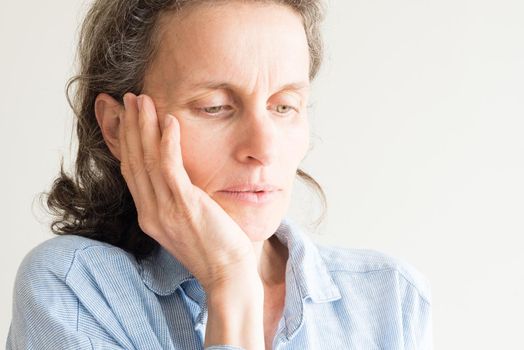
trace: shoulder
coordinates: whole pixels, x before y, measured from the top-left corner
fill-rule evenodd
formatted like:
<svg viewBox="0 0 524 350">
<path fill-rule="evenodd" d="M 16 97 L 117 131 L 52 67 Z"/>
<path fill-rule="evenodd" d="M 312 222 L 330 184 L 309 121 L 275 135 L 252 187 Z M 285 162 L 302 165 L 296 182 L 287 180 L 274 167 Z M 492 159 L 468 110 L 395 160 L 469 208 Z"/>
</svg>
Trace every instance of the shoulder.
<svg viewBox="0 0 524 350">
<path fill-rule="evenodd" d="M 59 349 L 90 349 L 103 342 L 103 348 L 116 348 L 119 341 L 128 341 L 128 336 L 120 326 L 127 321 L 119 319 L 117 315 L 125 315 L 135 311 L 128 305 L 137 305 L 145 299 L 141 293 L 128 293 L 136 286 L 140 286 L 140 279 L 133 256 L 122 249 L 113 245 L 84 237 L 73 235 L 64 235 L 51 238 L 39 244 L 28 252 L 20 265 L 15 279 L 13 298 L 13 313 L 7 347 Z M 141 317 L 138 312 L 135 317 Z"/>
<path fill-rule="evenodd" d="M 109 259 L 119 258 L 132 263 L 133 259 L 132 255 L 120 248 L 107 243 L 85 237 L 74 235 L 61 235 L 49 239 L 36 246 L 27 253 L 20 265 L 17 274 L 17 281 L 25 279 L 29 279 L 33 281 L 45 279 L 57 279 L 65 281 L 70 271 L 73 264 L 77 264 L 90 265 L 89 261 L 95 258 L 106 260 Z"/>
<path fill-rule="evenodd" d="M 341 274 L 350 277 L 357 275 L 371 281 L 380 279 L 380 283 L 387 283 L 389 278 L 391 283 L 403 284 L 406 287 L 414 289 L 420 296 L 425 301 L 429 304 L 431 300 L 431 289 L 429 281 L 419 270 L 405 260 L 399 258 L 386 253 L 370 249 L 365 249 L 347 248 L 324 245 L 316 243 L 316 245 L 322 258 L 328 269 L 333 274 Z"/>
</svg>

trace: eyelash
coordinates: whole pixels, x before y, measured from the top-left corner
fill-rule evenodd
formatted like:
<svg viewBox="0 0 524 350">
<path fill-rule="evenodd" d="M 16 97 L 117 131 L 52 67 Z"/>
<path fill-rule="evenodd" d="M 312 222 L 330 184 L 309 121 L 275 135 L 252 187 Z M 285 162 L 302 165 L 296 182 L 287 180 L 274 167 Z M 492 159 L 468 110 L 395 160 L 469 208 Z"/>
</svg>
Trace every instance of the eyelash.
<svg viewBox="0 0 524 350">
<path fill-rule="evenodd" d="M 215 116 L 220 114 L 220 111 L 225 110 L 230 110 L 234 109 L 231 106 L 227 105 L 216 105 L 218 106 L 214 106 L 199 108 L 196 109 L 201 113 L 208 115 Z M 282 104 L 280 104 L 276 107 L 280 106 L 289 107 L 289 111 L 284 113 L 280 113 L 280 114 L 285 115 L 289 113 L 289 112 L 293 110 L 297 112 L 298 114 L 299 110 L 298 109 L 290 105 Z M 205 111 L 211 109 L 215 109 L 218 108 L 219 112 L 212 113 Z"/>
<path fill-rule="evenodd" d="M 215 115 L 219 114 L 218 112 L 212 113 L 206 111 L 206 110 L 219 108 L 220 110 L 221 111 L 226 109 L 231 110 L 232 108 L 231 106 L 225 105 L 217 105 L 219 106 L 215 106 L 200 108 L 198 109 L 205 113 L 211 115 Z"/>
<path fill-rule="evenodd" d="M 294 107 L 290 105 L 280 104 L 278 105 L 277 106 L 277 107 L 281 106 L 286 107 L 288 107 L 290 111 L 293 110 L 297 111 L 298 113 L 298 110 Z M 287 113 L 282 113 L 285 114 Z"/>
</svg>

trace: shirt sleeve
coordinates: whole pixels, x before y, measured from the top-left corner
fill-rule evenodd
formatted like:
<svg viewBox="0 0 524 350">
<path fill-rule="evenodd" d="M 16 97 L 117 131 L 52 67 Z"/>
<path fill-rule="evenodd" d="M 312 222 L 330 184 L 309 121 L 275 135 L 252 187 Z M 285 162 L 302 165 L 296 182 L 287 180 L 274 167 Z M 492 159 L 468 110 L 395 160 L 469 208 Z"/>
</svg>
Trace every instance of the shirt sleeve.
<svg viewBox="0 0 524 350">
<path fill-rule="evenodd" d="M 32 253 L 25 257 L 17 272 L 13 293 L 13 300 L 12 319 L 8 334 L 6 345 L 6 350 L 45 349 L 59 350 L 64 349 L 89 350 L 102 348 L 111 350 L 123 349 L 110 339 L 100 339 L 91 337 L 77 330 L 79 301 L 73 292 L 62 279 L 60 275 L 48 267 L 49 256 Z"/>
<path fill-rule="evenodd" d="M 213 345 L 208 347 L 207 347 L 203 350 L 244 350 L 246 349 L 237 346 L 227 345 Z"/>
<path fill-rule="evenodd" d="M 408 285 L 406 288 L 402 306 L 403 318 L 403 323 L 404 343 L 405 349 L 422 350 L 433 350 L 432 317 L 432 312 L 430 296 L 427 292 L 423 297 L 414 286 Z M 425 290 L 429 292 L 429 285 Z"/>
</svg>

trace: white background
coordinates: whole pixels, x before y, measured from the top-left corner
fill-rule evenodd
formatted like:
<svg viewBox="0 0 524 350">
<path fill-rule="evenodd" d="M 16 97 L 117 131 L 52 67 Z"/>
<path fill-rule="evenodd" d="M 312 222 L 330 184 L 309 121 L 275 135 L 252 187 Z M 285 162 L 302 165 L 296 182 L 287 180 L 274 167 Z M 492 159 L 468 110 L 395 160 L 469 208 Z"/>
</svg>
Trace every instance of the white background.
<svg viewBox="0 0 524 350">
<path fill-rule="evenodd" d="M 316 240 L 335 245 L 376 249 L 407 260 L 430 280 L 433 296 L 435 349 L 523 349 L 524 341 L 521 336 L 524 310 L 524 183 L 524 2 L 520 0 L 358 0 L 330 0 L 324 29 L 327 50 L 325 64 L 315 85 L 310 116 L 314 147 L 302 166 L 321 183 L 327 194 L 329 203 L 328 217 L 313 236 Z M 11 317 L 12 288 L 17 268 L 25 254 L 34 246 L 52 236 L 41 211 L 31 208 L 37 193 L 48 189 L 57 172 L 61 154 L 69 165 L 72 116 L 64 96 L 65 81 L 72 75 L 77 27 L 89 2 L 78 0 L 47 1 L 3 2 L 0 13 L 0 117 L 2 253 L 0 257 L 2 287 L 0 293 L 0 346 L 5 343 Z M 317 209 L 296 198 L 291 209 L 292 215 L 307 223 L 298 213 L 315 214 Z M 297 198 L 309 197 L 298 183 Z"/>
</svg>

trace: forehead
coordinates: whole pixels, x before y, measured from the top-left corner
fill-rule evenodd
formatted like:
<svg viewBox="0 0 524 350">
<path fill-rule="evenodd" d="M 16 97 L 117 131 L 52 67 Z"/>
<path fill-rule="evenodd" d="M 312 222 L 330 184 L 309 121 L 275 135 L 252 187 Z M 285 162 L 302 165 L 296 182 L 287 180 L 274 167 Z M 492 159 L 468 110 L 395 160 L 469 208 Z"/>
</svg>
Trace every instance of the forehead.
<svg viewBox="0 0 524 350">
<path fill-rule="evenodd" d="M 271 3 L 230 1 L 203 5 L 193 6 L 175 14 L 168 14 L 161 19 L 157 55 L 150 69 L 158 82 L 162 81 L 166 84 L 198 84 L 203 81 L 229 81 L 240 83 L 244 80 L 252 85 L 262 81 L 268 84 L 281 84 L 291 81 L 300 81 L 309 76 L 309 53 L 307 40 L 300 15 L 287 6 Z"/>
</svg>

